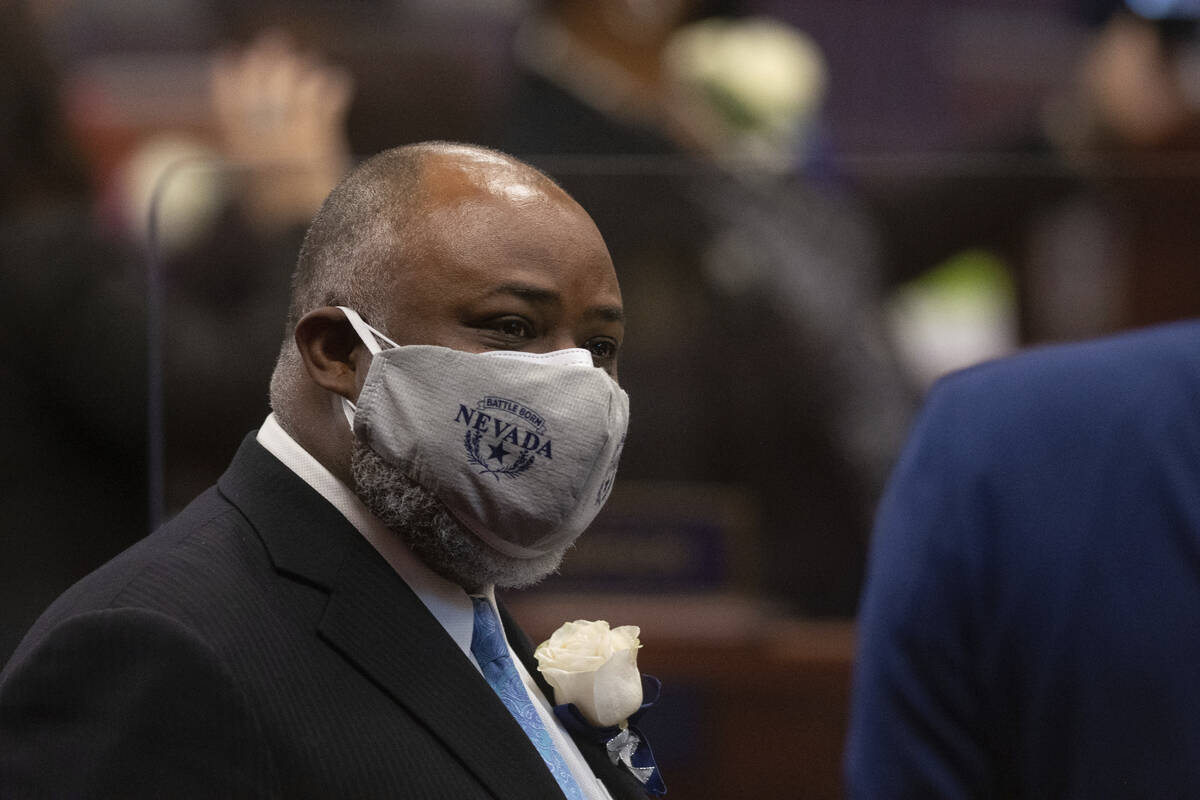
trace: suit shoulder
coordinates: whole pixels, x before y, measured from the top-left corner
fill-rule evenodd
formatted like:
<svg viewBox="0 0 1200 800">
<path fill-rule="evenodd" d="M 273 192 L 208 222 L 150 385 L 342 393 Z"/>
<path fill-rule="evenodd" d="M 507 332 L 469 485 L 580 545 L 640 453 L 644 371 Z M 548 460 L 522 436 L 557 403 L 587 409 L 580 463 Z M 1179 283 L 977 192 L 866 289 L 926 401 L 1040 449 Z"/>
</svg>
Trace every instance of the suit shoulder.
<svg viewBox="0 0 1200 800">
<path fill-rule="evenodd" d="M 1159 419 L 1170 418 L 1172 411 L 1193 408 L 1200 399 L 1200 322 L 1191 321 L 1146 329 L 1090 341 L 1038 347 L 1010 357 L 972 367 L 945 377 L 933 387 L 926 402 L 927 414 L 970 421 L 972 427 L 999 425 L 998 433 L 1008 435 L 1048 425 L 1094 431 L 1097 424 L 1111 425 L 1133 420 L 1141 424 L 1154 422 L 1146 413 L 1151 403 Z"/>
<path fill-rule="evenodd" d="M 163 662 L 179 660 L 197 664 L 215 662 L 212 651 L 195 632 L 186 625 L 166 614 L 152 609 L 123 607 L 83 609 L 56 619 L 31 646 L 18 651 L 7 665 L 2 684 L 6 697 L 11 698 L 14 685 L 42 681 L 52 673 L 68 673 L 86 668 L 93 659 L 158 649 L 156 660 Z M 74 658 L 81 653 L 86 657 Z"/>
<path fill-rule="evenodd" d="M 141 608 L 110 608 L 82 612 L 61 620 L 32 647 L 14 657 L 4 671 L 0 689 L 0 782 L 21 796 L 258 796 L 267 794 L 275 773 L 257 721 L 235 681 L 217 654 L 197 633 L 164 613 Z M 197 774 L 206 778 L 196 785 Z"/>
<path fill-rule="evenodd" d="M 246 583 L 245 576 L 268 562 L 247 520 L 212 488 L 200 496 L 171 521 L 77 582 L 55 601 L 37 621 L 18 650 L 18 654 L 65 620 L 94 610 L 137 607 L 186 619 L 190 607 L 200 611 L 220 608 L 222 596 L 228 601 Z"/>
</svg>

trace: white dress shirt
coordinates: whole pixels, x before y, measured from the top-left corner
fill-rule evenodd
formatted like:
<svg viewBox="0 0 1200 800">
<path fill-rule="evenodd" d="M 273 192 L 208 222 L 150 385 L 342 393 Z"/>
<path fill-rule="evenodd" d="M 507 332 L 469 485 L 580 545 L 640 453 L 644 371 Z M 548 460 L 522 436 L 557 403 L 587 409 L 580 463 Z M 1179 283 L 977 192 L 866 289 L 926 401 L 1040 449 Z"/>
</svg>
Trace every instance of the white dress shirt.
<svg viewBox="0 0 1200 800">
<path fill-rule="evenodd" d="M 470 650 L 474 620 L 472 599 L 461 587 L 435 573 L 416 557 L 406 544 L 373 515 L 353 492 L 284 431 L 271 413 L 257 433 L 257 441 L 337 509 L 362 534 L 412 590 L 446 631 L 478 671 L 479 667 Z M 612 800 L 611 795 L 583 758 L 574 742 L 553 714 L 552 707 L 509 644 L 509 652 L 529 696 L 559 752 L 588 800 Z M 484 593 L 494 608 L 496 604 L 493 587 L 488 586 Z"/>
</svg>

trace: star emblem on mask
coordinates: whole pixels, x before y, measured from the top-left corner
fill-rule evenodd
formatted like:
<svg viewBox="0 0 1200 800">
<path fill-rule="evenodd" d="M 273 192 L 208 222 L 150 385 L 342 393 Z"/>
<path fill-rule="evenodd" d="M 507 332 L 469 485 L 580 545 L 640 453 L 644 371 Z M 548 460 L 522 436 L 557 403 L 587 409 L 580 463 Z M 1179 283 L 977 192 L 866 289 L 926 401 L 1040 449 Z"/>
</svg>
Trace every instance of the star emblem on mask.
<svg viewBox="0 0 1200 800">
<path fill-rule="evenodd" d="M 495 460 L 502 464 L 504 463 L 504 456 L 511 454 L 511 451 L 506 450 L 502 442 L 497 445 L 488 445 L 490 452 L 487 460 Z"/>
</svg>

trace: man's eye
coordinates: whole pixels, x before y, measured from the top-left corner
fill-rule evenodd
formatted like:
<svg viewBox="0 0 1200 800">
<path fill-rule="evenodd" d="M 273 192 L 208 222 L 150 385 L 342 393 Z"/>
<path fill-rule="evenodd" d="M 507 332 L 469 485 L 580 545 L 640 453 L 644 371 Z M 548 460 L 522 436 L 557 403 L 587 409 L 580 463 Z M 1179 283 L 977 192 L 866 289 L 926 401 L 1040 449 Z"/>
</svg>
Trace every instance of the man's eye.
<svg viewBox="0 0 1200 800">
<path fill-rule="evenodd" d="M 598 364 L 605 363 L 613 360 L 617 353 L 617 346 L 615 342 L 609 339 L 594 339 L 587 342 L 586 347 L 592 354 L 594 361 Z"/>
<path fill-rule="evenodd" d="M 520 318 L 510 318 L 499 319 L 495 325 L 495 329 L 506 337 L 514 339 L 523 339 L 532 338 L 533 334 L 533 330 L 531 325 L 527 321 Z"/>
</svg>

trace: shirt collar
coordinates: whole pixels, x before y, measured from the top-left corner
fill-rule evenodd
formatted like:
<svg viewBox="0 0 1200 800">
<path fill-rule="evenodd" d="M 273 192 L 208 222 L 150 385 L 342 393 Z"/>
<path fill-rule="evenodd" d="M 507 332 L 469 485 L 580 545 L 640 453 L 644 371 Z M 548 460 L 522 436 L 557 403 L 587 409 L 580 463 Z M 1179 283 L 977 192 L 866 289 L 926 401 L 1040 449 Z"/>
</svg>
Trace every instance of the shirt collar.
<svg viewBox="0 0 1200 800">
<path fill-rule="evenodd" d="M 367 540 L 412 590 L 465 654 L 474 661 L 470 649 L 474 618 L 473 604 L 469 596 L 461 587 L 435 573 L 420 560 L 403 541 L 370 512 L 353 491 L 336 477 L 288 434 L 270 413 L 257 433 L 257 441 L 338 510 Z M 483 593 L 495 607 L 493 587 L 489 586 Z"/>
</svg>

